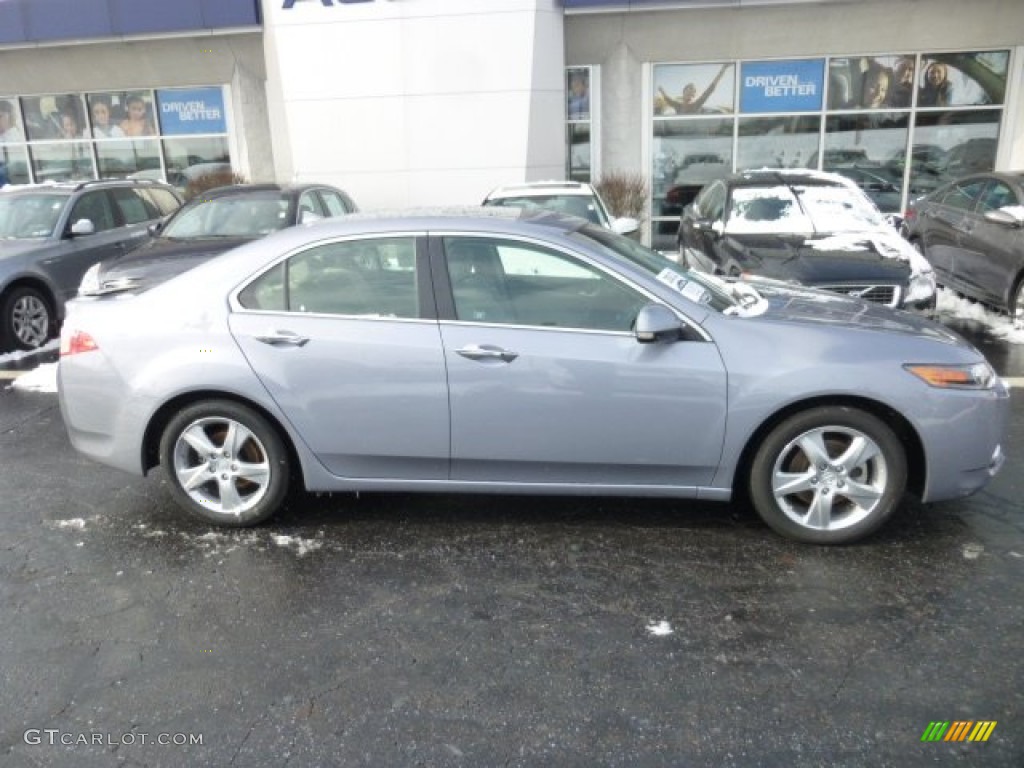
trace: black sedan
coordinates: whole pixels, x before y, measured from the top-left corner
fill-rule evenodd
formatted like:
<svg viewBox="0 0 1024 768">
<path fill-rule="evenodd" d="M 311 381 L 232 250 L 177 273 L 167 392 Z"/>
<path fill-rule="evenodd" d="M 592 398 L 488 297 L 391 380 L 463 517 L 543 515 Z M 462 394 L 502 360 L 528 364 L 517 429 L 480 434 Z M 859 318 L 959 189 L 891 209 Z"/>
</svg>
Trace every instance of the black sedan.
<svg viewBox="0 0 1024 768">
<path fill-rule="evenodd" d="M 853 182 L 835 174 L 793 169 L 768 169 L 738 173 L 709 184 L 683 212 L 678 237 L 681 260 L 691 267 L 728 276 L 766 277 L 847 294 L 890 306 L 931 311 L 936 299 L 934 274 L 925 259 L 908 244 Z"/>
<path fill-rule="evenodd" d="M 345 192 L 330 186 L 309 184 L 301 185 L 247 184 L 222 187 L 205 192 L 190 201 L 164 223 L 151 226 L 152 237 L 136 249 L 97 264 L 86 273 L 79 288 L 79 295 L 96 295 L 113 292 L 142 290 L 170 278 L 230 249 L 260 238 L 272 232 L 302 223 L 357 212 L 357 206 Z"/>
<path fill-rule="evenodd" d="M 1011 314 L 1017 322 L 1024 321 L 1024 173 L 983 173 L 962 178 L 910 203 L 904 223 L 904 234 L 925 256 L 932 265 L 939 283 L 963 294 Z"/>
</svg>

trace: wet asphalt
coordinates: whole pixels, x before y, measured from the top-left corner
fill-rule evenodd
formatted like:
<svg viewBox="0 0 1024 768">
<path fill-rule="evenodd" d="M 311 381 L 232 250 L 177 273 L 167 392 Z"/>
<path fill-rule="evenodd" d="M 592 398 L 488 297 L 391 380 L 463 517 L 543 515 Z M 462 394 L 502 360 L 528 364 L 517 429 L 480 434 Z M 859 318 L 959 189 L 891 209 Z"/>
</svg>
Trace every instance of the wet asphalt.
<svg viewBox="0 0 1024 768">
<path fill-rule="evenodd" d="M 1006 468 L 985 491 L 965 500 L 922 507 L 910 501 L 882 532 L 858 546 L 819 549 L 775 537 L 746 507 L 658 501 L 387 495 L 295 497 L 280 517 L 253 531 L 221 532 L 179 514 L 159 473 L 143 480 L 81 460 L 68 445 L 54 395 L 0 390 L 0 767 L 150 766 L 1006 766 L 1024 766 L 1024 405 L 1015 398 Z M 985 743 L 920 741 L 933 721 L 996 721 Z"/>
</svg>

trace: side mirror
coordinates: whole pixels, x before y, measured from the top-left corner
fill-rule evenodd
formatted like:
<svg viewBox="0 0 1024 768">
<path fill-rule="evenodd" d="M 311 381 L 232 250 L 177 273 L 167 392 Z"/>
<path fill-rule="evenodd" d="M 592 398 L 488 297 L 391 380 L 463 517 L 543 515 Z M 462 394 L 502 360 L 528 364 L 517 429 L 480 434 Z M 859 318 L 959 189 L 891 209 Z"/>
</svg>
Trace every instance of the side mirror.
<svg viewBox="0 0 1024 768">
<path fill-rule="evenodd" d="M 708 219 L 696 219 L 693 224 L 694 230 L 715 237 L 721 236 L 722 228 L 719 222 Z"/>
<path fill-rule="evenodd" d="M 164 223 L 163 221 L 158 221 L 149 225 L 147 228 L 148 233 L 152 236 L 156 236 L 163 229 Z"/>
<path fill-rule="evenodd" d="M 70 232 L 71 236 L 82 236 L 95 234 L 95 226 L 91 220 L 82 218 L 73 223 Z"/>
<path fill-rule="evenodd" d="M 1019 227 L 1024 225 L 1024 218 L 1018 216 L 1010 212 L 1005 208 L 988 211 L 983 215 L 985 219 L 994 223 L 1009 227 Z"/>
<path fill-rule="evenodd" d="M 637 219 L 629 217 L 615 218 L 611 223 L 611 227 L 614 232 L 623 235 L 628 235 L 639 231 L 639 223 Z"/>
<path fill-rule="evenodd" d="M 635 336 L 640 343 L 650 343 L 677 340 L 681 338 L 682 324 L 672 310 L 662 304 L 652 303 L 641 308 L 636 318 L 635 325 Z"/>
<path fill-rule="evenodd" d="M 304 224 L 322 220 L 323 217 L 308 209 L 303 209 L 300 215 L 300 223 Z"/>
</svg>

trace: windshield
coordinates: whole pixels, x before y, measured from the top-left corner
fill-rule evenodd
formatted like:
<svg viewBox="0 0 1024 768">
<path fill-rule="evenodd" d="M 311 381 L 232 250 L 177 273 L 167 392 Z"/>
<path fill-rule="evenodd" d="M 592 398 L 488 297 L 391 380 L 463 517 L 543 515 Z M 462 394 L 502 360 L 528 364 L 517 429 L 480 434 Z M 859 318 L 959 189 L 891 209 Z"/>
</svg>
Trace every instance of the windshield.
<svg viewBox="0 0 1024 768">
<path fill-rule="evenodd" d="M 587 195 L 553 195 L 530 195 L 507 197 L 486 200 L 484 204 L 488 206 L 513 207 L 528 209 L 535 209 L 539 208 L 579 217 L 598 225 L 609 226 L 608 219 L 597 199 Z"/>
<path fill-rule="evenodd" d="M 284 228 L 287 224 L 288 201 L 276 193 L 260 195 L 238 195 L 191 202 L 169 221 L 160 236 L 169 238 L 186 239 L 226 237 L 246 237 L 259 238 L 273 231 Z"/>
<path fill-rule="evenodd" d="M 68 195 L 48 193 L 33 193 L 5 196 L 0 196 L 0 239 L 32 239 L 49 237 L 53 234 L 63 209 L 68 199 Z"/>
<path fill-rule="evenodd" d="M 687 269 L 656 252 L 629 238 L 595 226 L 586 226 L 571 234 L 570 237 L 587 239 L 587 245 L 628 261 L 650 273 L 662 282 L 672 287 L 691 300 L 709 307 L 719 312 L 725 312 L 738 304 L 731 294 L 731 287 L 714 277 Z"/>
<path fill-rule="evenodd" d="M 883 216 L 867 197 L 855 189 L 840 185 L 808 185 L 794 184 L 789 186 L 743 187 L 733 189 L 725 230 L 728 234 L 805 234 L 872 231 L 887 226 Z"/>
</svg>

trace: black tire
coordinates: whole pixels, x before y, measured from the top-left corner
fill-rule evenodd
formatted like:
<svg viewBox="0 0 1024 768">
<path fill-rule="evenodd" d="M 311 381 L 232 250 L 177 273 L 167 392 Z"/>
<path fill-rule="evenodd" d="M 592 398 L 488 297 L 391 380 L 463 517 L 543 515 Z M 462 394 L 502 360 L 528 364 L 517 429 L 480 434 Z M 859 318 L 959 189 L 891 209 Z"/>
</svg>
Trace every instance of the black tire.
<svg viewBox="0 0 1024 768">
<path fill-rule="evenodd" d="M 1019 327 L 1024 325 L 1024 275 L 1019 275 L 1013 286 L 1008 304 L 1008 314 L 1015 327 Z"/>
<path fill-rule="evenodd" d="M 846 544 L 864 537 L 876 530 L 892 516 L 903 497 L 907 480 L 907 462 L 905 449 L 893 430 L 875 416 L 854 408 L 842 406 L 827 406 L 809 409 L 785 419 L 770 432 L 758 448 L 751 466 L 749 481 L 750 498 L 757 512 L 767 525 L 784 536 L 803 542 L 822 544 Z M 847 454 L 855 440 L 868 450 Z M 819 458 L 812 466 L 811 456 Z"/>
<path fill-rule="evenodd" d="M 277 430 L 251 408 L 226 400 L 210 400 L 190 405 L 170 420 L 162 434 L 159 453 L 174 499 L 187 512 L 208 522 L 225 527 L 245 527 L 259 524 L 277 512 L 287 495 L 291 470 L 288 451 Z M 183 484 L 192 475 L 196 481 L 188 488 Z M 235 451 L 227 444 L 231 433 Z"/>
<path fill-rule="evenodd" d="M 0 345 L 4 349 L 30 350 L 42 346 L 53 336 L 55 328 L 54 315 L 52 303 L 44 293 L 30 286 L 18 286 L 8 291 L 3 297 L 0 319 Z"/>
</svg>

